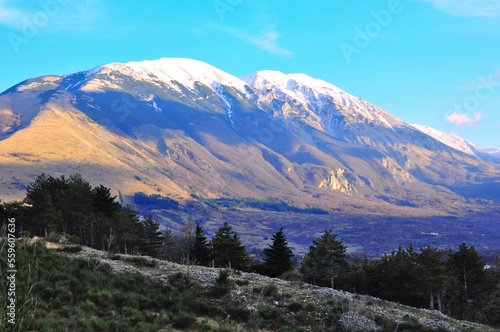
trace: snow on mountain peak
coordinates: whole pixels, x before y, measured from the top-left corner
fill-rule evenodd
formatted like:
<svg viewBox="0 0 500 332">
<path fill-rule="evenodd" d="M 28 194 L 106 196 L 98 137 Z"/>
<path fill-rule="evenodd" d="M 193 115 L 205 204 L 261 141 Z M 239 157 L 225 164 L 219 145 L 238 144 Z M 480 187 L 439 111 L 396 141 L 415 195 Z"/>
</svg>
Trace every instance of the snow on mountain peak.
<svg viewBox="0 0 500 332">
<path fill-rule="evenodd" d="M 213 89 L 220 84 L 230 86 L 244 92 L 246 83 L 240 79 L 234 76 L 224 72 L 208 64 L 201 61 L 182 58 L 162 58 L 157 60 L 147 60 L 138 62 L 118 63 L 113 63 L 100 67 L 98 71 L 92 72 L 91 76 L 97 72 L 106 73 L 117 72 L 134 77 L 135 79 L 148 81 L 158 79 L 168 84 L 170 84 L 175 81 L 184 86 L 193 90 L 196 82 L 209 86 Z"/>
<path fill-rule="evenodd" d="M 330 103 L 332 99 L 336 103 L 343 105 L 361 116 L 389 127 L 404 124 L 380 108 L 352 95 L 325 81 L 313 78 L 305 74 L 300 73 L 294 74 L 286 74 L 276 71 L 265 70 L 256 72 L 240 78 L 260 91 L 271 90 L 287 95 L 296 100 L 308 105 L 315 111 L 316 115 L 323 111 L 324 107 Z"/>
<path fill-rule="evenodd" d="M 464 139 L 459 136 L 455 133 L 450 133 L 442 132 L 431 127 L 427 126 L 423 126 L 415 124 L 410 125 L 420 131 L 436 139 L 444 144 L 449 146 L 455 149 L 470 155 L 477 157 L 477 153 L 480 149 L 479 147 Z"/>
<path fill-rule="evenodd" d="M 303 86 L 311 89 L 317 94 L 326 94 L 330 95 L 333 94 L 338 95 L 347 94 L 346 92 L 325 81 L 319 79 L 315 79 L 305 74 L 300 73 L 294 74 L 287 74 L 277 71 L 263 70 L 265 71 L 260 71 L 241 77 L 242 80 L 260 90 L 271 89 L 276 88 L 300 100 L 305 101 L 303 97 L 296 92 Z"/>
</svg>

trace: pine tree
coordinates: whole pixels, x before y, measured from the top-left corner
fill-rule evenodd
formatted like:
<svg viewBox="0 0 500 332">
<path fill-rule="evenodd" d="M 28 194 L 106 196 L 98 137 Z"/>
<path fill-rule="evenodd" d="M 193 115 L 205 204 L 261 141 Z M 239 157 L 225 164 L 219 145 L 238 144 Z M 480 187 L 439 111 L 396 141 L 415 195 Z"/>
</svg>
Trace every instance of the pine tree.
<svg viewBox="0 0 500 332">
<path fill-rule="evenodd" d="M 343 243 L 343 242 L 337 239 L 337 234 L 332 234 L 334 230 L 326 230 L 324 234 L 319 238 L 313 240 L 313 245 L 310 246 L 309 251 L 304 257 L 302 261 L 302 272 L 306 275 L 308 279 L 318 284 L 329 285 L 334 289 L 334 280 L 340 272 L 341 272 L 347 267 L 346 252 L 347 247 Z"/>
<path fill-rule="evenodd" d="M 446 282 L 448 275 L 446 265 L 443 259 L 443 252 L 437 248 L 429 247 L 425 248 L 420 248 L 420 253 L 418 256 L 418 277 L 421 281 L 422 287 L 424 291 L 429 296 L 429 308 L 434 311 L 435 305 L 435 300 L 437 300 L 437 310 L 442 311 L 441 298 L 441 294 L 446 287 Z"/>
<path fill-rule="evenodd" d="M 263 259 L 265 262 L 263 268 L 265 274 L 271 277 L 277 277 L 294 267 L 294 264 L 292 263 L 293 253 L 289 247 L 287 240 L 283 232 L 283 227 L 279 231 L 272 236 L 272 244 L 267 248 L 263 250 L 263 254 L 267 257 Z"/>
<path fill-rule="evenodd" d="M 143 231 L 141 244 L 140 251 L 142 253 L 149 256 L 156 257 L 158 254 L 162 245 L 163 240 L 161 231 L 159 229 L 160 224 L 152 219 L 152 216 L 149 216 L 141 222 Z"/>
<path fill-rule="evenodd" d="M 236 232 L 232 230 L 231 226 L 226 222 L 224 222 L 223 226 L 218 229 L 211 241 L 212 252 L 211 255 L 213 258 L 215 265 L 219 267 L 225 267 L 238 269 L 242 270 L 246 269 L 249 263 L 249 258 L 246 252 L 246 248 L 241 242 Z"/>
<path fill-rule="evenodd" d="M 486 273 L 484 269 L 484 264 L 481 260 L 481 258 L 473 246 L 469 247 L 464 243 L 459 246 L 458 251 L 449 253 L 448 265 L 453 275 L 454 279 L 447 292 L 449 309 L 458 318 L 475 321 L 477 314 L 485 304 L 484 302 L 488 297 L 486 293 L 487 289 L 485 286 L 488 282 Z"/>
<path fill-rule="evenodd" d="M 208 265 L 210 258 L 210 254 L 209 245 L 203 229 L 197 222 L 195 231 L 195 235 L 192 248 L 191 249 L 191 254 L 197 263 L 203 265 Z"/>
</svg>

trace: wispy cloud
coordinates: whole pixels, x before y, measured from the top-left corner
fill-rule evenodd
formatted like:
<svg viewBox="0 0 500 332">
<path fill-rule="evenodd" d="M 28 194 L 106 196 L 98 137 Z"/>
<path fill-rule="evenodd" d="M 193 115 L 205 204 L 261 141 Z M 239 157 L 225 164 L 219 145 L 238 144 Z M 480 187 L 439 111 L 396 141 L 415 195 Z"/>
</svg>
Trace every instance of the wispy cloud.
<svg viewBox="0 0 500 332">
<path fill-rule="evenodd" d="M 263 50 L 268 52 L 273 55 L 291 57 L 293 56 L 293 52 L 278 45 L 277 42 L 280 37 L 279 31 L 278 33 L 273 26 L 267 26 L 263 29 L 259 35 L 251 35 L 243 31 L 229 27 L 225 26 L 210 24 L 209 27 L 229 34 L 239 39 L 252 44 Z"/>
<path fill-rule="evenodd" d="M 20 19 L 26 15 L 20 10 L 16 9 L 9 6 L 8 5 L 6 0 L 0 0 L 0 25 L 3 25 L 12 28 L 20 28 L 22 27 Z"/>
<path fill-rule="evenodd" d="M 463 126 L 468 125 L 472 125 L 478 123 L 481 119 L 481 113 L 477 112 L 472 115 L 468 115 L 457 112 L 455 112 L 445 117 L 451 123 Z"/>
<path fill-rule="evenodd" d="M 6 26 L 13 29 L 20 30 L 25 29 L 27 25 L 38 27 L 49 25 L 56 30 L 75 30 L 75 27 L 80 27 L 91 24 L 94 19 L 99 15 L 99 2 L 96 0 L 75 0 L 59 3 L 58 1 L 34 2 L 28 5 L 20 6 L 18 2 L 9 0 L 0 0 L 0 25 Z M 57 20 L 53 19 L 57 16 Z"/>
<path fill-rule="evenodd" d="M 500 0 L 418 0 L 424 2 L 431 3 L 435 7 L 449 14 L 454 16 L 469 17 L 493 17 L 500 16 Z"/>
</svg>

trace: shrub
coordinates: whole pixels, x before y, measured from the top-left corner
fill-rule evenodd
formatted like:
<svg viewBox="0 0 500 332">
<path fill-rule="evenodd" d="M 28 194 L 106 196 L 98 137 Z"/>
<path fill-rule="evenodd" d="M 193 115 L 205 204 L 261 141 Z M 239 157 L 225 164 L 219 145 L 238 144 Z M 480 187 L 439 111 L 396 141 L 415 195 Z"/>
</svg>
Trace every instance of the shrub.
<svg viewBox="0 0 500 332">
<path fill-rule="evenodd" d="M 277 286 L 273 284 L 269 284 L 269 285 L 258 287 L 253 288 L 253 292 L 256 293 L 261 294 L 265 296 L 273 296 L 278 295 L 278 290 Z"/>
<path fill-rule="evenodd" d="M 288 305 L 288 307 L 289 311 L 294 312 L 296 312 L 304 309 L 304 305 L 298 302 L 292 302 L 292 303 Z"/>
<path fill-rule="evenodd" d="M 144 257 L 134 256 L 130 257 L 126 257 L 124 260 L 138 266 L 146 267 L 151 268 L 155 268 L 159 265 L 158 264 L 156 260 L 148 259 Z"/>
<path fill-rule="evenodd" d="M 191 327 L 196 322 L 196 318 L 193 314 L 184 312 L 180 311 L 182 312 L 177 313 L 172 319 L 173 323 L 174 323 L 174 327 L 183 329 Z"/>
<path fill-rule="evenodd" d="M 277 308 L 266 305 L 263 305 L 259 307 L 259 312 L 262 317 L 267 320 L 277 320 L 279 316 L 279 312 Z"/>
<path fill-rule="evenodd" d="M 301 281 L 303 280 L 303 276 L 302 275 L 298 269 L 295 269 L 284 272 L 280 277 L 280 279 L 281 279 L 289 281 Z"/>
<path fill-rule="evenodd" d="M 236 284 L 240 286 L 245 286 L 249 285 L 249 280 L 245 279 L 239 279 L 241 280 L 236 280 Z"/>
<path fill-rule="evenodd" d="M 205 315 L 214 316 L 219 314 L 220 310 L 217 306 L 212 303 L 202 299 L 195 299 L 188 304 L 188 307 L 194 312 L 198 314 Z"/>
<path fill-rule="evenodd" d="M 399 324 L 399 326 L 398 330 L 405 331 L 409 331 L 414 332 L 423 331 L 423 325 L 419 323 L 418 318 L 414 317 L 410 317 L 409 319 Z"/>
<path fill-rule="evenodd" d="M 226 269 L 220 269 L 219 274 L 213 289 L 212 292 L 215 297 L 221 297 L 225 295 L 229 294 L 230 290 L 229 271 Z"/>
<path fill-rule="evenodd" d="M 65 245 L 64 247 L 60 248 L 57 249 L 57 251 L 61 252 L 74 253 L 79 252 L 82 250 L 82 246 L 78 245 Z"/>
<path fill-rule="evenodd" d="M 244 322 L 248 321 L 250 315 L 250 311 L 244 308 L 231 305 L 226 308 L 226 312 L 234 319 L 244 321 Z"/>
</svg>

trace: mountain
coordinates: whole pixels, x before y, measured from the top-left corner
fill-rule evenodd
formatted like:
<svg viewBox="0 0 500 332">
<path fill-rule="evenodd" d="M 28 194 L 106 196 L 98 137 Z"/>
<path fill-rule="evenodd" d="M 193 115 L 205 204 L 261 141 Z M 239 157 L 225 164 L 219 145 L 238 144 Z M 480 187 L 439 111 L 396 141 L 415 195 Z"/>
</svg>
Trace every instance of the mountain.
<svg viewBox="0 0 500 332">
<path fill-rule="evenodd" d="M 78 172 L 93 184 L 101 183 L 115 189 L 122 202 L 132 202 L 136 192 L 168 196 L 184 203 L 221 198 L 228 199 L 251 198 L 268 201 L 278 201 L 302 208 L 316 207 L 326 210 L 358 215 L 441 215 L 487 210 L 500 204 L 500 165 L 479 159 L 459 145 L 444 142 L 423 129 L 405 123 L 387 112 L 328 83 L 302 74 L 285 74 L 273 71 L 262 71 L 238 78 L 200 61 L 165 58 L 153 61 L 114 63 L 69 75 L 50 75 L 26 80 L 0 94 L 0 163 L 2 171 L 0 189 L 2 200 L 23 198 L 26 186 L 41 171 L 56 176 Z"/>
<path fill-rule="evenodd" d="M 485 148 L 481 148 L 464 139 L 460 137 L 455 133 L 447 133 L 439 131 L 433 128 L 428 126 L 424 126 L 413 124 L 412 126 L 417 129 L 428 135 L 453 148 L 460 151 L 480 159 L 493 162 L 500 163 L 500 149 L 491 147 Z"/>
</svg>

